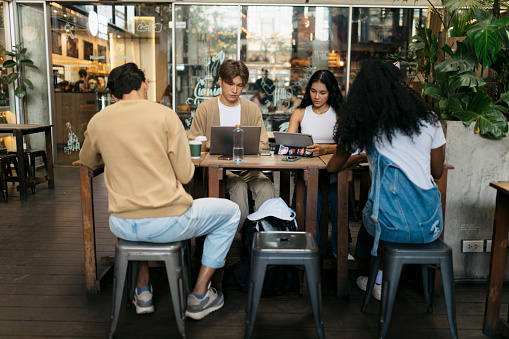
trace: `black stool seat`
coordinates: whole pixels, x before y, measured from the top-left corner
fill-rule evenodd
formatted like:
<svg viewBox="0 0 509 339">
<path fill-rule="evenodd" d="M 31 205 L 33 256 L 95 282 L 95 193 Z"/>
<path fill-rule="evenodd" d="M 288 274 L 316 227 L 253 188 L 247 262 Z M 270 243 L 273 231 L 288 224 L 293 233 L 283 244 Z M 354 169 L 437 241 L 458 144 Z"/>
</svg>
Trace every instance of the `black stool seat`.
<svg viewBox="0 0 509 339">
<path fill-rule="evenodd" d="M 12 177 L 12 174 L 10 166 L 12 162 L 15 166 L 16 169 L 17 167 L 17 159 L 15 155 L 11 154 L 0 154 L 0 184 L 2 192 L 4 202 L 6 203 L 8 202 L 7 185 L 8 179 L 8 175 L 9 173 Z"/>
<path fill-rule="evenodd" d="M 29 149 L 24 149 L 24 160 L 26 165 L 28 176 L 33 178 L 35 175 L 36 168 L 35 167 L 35 159 L 38 157 L 42 157 L 44 166 L 47 173 L 47 159 L 45 150 Z M 35 193 L 35 184 L 31 186 L 32 193 Z M 16 151 L 10 151 L 9 154 L 17 154 Z"/>
<path fill-rule="evenodd" d="M 383 259 L 383 271 L 382 292 L 380 308 L 379 333 L 379 338 L 385 338 L 391 317 L 394 302 L 403 265 L 408 264 L 417 264 L 421 265 L 424 293 L 428 312 L 433 313 L 433 307 L 432 303 L 434 274 L 437 268 L 435 265 L 439 264 L 442 275 L 443 290 L 445 299 L 450 330 L 452 338 L 458 339 L 456 319 L 456 313 L 454 295 L 454 285 L 452 255 L 452 249 L 445 243 L 442 240 L 438 239 L 433 242 L 425 244 L 413 244 L 395 243 L 380 241 L 378 249 L 379 255 L 376 257 L 372 257 L 371 266 L 371 271 L 368 280 L 364 302 L 361 308 L 361 312 L 365 312 L 371 296 L 380 264 Z"/>
</svg>

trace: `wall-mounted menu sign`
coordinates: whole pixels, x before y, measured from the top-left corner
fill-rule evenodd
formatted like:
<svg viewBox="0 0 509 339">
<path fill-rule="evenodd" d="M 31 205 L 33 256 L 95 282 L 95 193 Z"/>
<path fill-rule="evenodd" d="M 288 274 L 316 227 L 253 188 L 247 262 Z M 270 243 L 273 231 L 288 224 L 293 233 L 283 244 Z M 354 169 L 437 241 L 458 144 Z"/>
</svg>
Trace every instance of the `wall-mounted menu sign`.
<svg viewBox="0 0 509 339">
<path fill-rule="evenodd" d="M 104 40 L 108 40 L 108 23 L 107 18 L 101 15 L 98 15 L 95 11 L 91 11 L 89 12 L 88 21 L 88 25 L 89 31 L 92 36 L 97 36 L 102 39 Z"/>
</svg>

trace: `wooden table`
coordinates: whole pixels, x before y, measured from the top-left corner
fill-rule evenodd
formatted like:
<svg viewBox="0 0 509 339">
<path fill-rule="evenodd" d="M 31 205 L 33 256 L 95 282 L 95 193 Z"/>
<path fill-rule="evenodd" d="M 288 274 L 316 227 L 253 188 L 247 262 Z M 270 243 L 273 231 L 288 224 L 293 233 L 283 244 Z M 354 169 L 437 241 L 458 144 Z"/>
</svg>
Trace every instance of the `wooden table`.
<svg viewBox="0 0 509 339">
<path fill-rule="evenodd" d="M 348 169 L 337 173 L 338 177 L 337 184 L 338 213 L 337 220 L 337 284 L 337 297 L 347 297 L 351 291 L 351 287 L 348 280 L 348 266 L 353 264 L 348 261 L 348 233 L 349 221 L 348 217 L 349 205 L 349 184 L 352 180 L 354 171 L 367 171 L 364 167 L 360 168 L 352 167 Z M 442 177 L 437 181 L 437 185 L 441 194 L 442 210 L 445 219 L 446 190 L 447 184 L 447 174 L 449 169 L 454 169 L 452 165 L 444 164 L 444 172 Z M 435 290 L 440 292 L 440 282 L 441 277 L 438 270 L 435 279 Z M 319 157 L 327 165 L 333 154 L 328 154 Z M 443 239 L 443 231 L 440 237 Z"/>
<path fill-rule="evenodd" d="M 97 266 L 96 252 L 95 233 L 94 206 L 93 203 L 93 178 L 103 173 L 104 171 L 104 167 L 93 169 L 83 165 L 80 165 L 80 186 L 82 210 L 82 221 L 83 237 L 86 289 L 86 293 L 96 293 L 100 291 L 100 279 L 106 274 L 107 270 L 105 270 L 100 274 L 98 273 Z M 195 170 L 199 170 L 199 166 L 206 155 L 205 153 L 201 155 L 200 159 L 191 159 L 195 166 Z"/>
<path fill-rule="evenodd" d="M 318 174 L 320 169 L 325 169 L 326 166 L 322 160 L 317 157 L 309 158 L 304 157 L 294 162 L 281 161 L 286 156 L 274 155 L 269 156 L 249 155 L 244 156 L 244 160 L 240 162 L 236 162 L 229 160 L 219 160 L 217 155 L 207 155 L 200 165 L 200 167 L 207 167 L 209 172 L 208 182 L 209 184 L 209 197 L 223 197 L 225 193 L 220 191 L 220 183 L 225 177 L 224 172 L 226 169 L 233 170 L 273 170 L 281 172 L 280 188 L 280 194 L 287 204 L 289 204 L 290 187 L 289 183 L 290 175 L 290 171 L 298 171 L 303 175 L 300 175 L 295 188 L 297 196 L 296 203 L 297 225 L 301 228 L 316 235 L 317 208 L 318 188 Z M 305 182 L 307 182 L 306 205 L 304 203 Z"/>
<path fill-rule="evenodd" d="M 499 317 L 500 313 L 502 290 L 506 261 L 506 256 L 508 239 L 509 221 L 509 182 L 491 182 L 489 185 L 497 190 L 494 222 L 492 240 L 492 249 L 490 258 L 489 271 L 483 328 L 483 332 L 487 335 L 496 335 L 499 331 L 507 337 L 509 330 L 508 321 Z"/>
<path fill-rule="evenodd" d="M 42 182 L 47 181 L 50 189 L 54 189 L 54 180 L 53 163 L 51 129 L 53 125 L 20 124 L 0 124 L 0 133 L 12 133 L 16 140 L 16 154 L 18 161 L 17 175 L 19 181 L 20 201 L 27 201 L 26 187 L 27 189 L 27 181 L 32 185 Z M 45 133 L 47 165 L 47 176 L 44 178 L 27 178 L 26 175 L 27 169 L 25 168 L 23 146 L 23 136 L 29 134 L 38 133 L 43 132 Z"/>
</svg>

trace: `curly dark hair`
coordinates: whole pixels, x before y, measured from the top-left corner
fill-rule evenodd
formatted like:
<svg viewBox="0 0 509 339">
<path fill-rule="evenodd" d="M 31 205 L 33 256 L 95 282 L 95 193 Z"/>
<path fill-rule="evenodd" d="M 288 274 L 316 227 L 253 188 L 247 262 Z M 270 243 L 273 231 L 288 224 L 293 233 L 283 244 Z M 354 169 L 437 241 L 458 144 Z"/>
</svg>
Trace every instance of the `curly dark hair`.
<svg viewBox="0 0 509 339">
<path fill-rule="evenodd" d="M 303 98 L 298 108 L 305 108 L 308 106 L 313 104 L 313 102 L 310 95 L 310 91 L 312 84 L 319 81 L 325 85 L 329 93 L 329 96 L 327 102 L 335 111 L 338 116 L 341 108 L 341 104 L 343 103 L 343 97 L 342 95 L 336 79 L 332 73 L 328 70 L 319 70 L 314 73 L 309 80 L 306 86 L 306 90 Z"/>
<path fill-rule="evenodd" d="M 113 69 L 110 73 L 108 78 L 107 87 L 114 96 L 119 99 L 122 99 L 124 94 L 128 94 L 134 90 L 139 90 L 146 79 L 143 71 L 134 63 L 127 63 Z"/>
<path fill-rule="evenodd" d="M 400 70 L 392 64 L 384 63 L 378 60 L 365 60 L 348 94 L 346 102 L 342 107 L 342 111 L 336 126 L 335 141 L 341 140 L 337 148 L 346 152 L 351 153 L 358 149 L 362 149 L 368 151 L 373 148 L 375 141 L 381 141 L 384 134 L 391 143 L 394 134 L 398 131 L 410 137 L 420 134 L 420 129 L 426 122 L 434 124 L 438 121 L 438 116 L 432 111 L 427 108 L 418 93 L 413 90 L 403 82 Z"/>
</svg>

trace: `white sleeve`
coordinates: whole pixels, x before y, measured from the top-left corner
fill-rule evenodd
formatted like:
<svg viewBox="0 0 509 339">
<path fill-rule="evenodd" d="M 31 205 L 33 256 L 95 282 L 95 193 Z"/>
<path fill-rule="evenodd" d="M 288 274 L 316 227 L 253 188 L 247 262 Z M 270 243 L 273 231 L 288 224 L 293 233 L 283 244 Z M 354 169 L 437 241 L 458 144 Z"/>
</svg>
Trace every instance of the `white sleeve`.
<svg viewBox="0 0 509 339">
<path fill-rule="evenodd" d="M 436 123 L 438 124 L 432 127 L 434 130 L 431 147 L 431 149 L 435 149 L 440 147 L 446 143 L 445 134 L 444 136 L 443 130 L 440 123 Z"/>
</svg>

